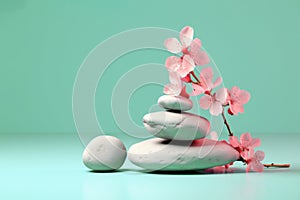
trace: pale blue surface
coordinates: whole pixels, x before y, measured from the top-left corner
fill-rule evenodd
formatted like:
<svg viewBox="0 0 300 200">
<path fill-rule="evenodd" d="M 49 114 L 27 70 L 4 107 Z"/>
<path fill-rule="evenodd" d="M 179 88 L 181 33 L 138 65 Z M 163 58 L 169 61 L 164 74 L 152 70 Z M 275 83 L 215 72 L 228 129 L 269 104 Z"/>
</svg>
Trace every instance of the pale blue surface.
<svg viewBox="0 0 300 200">
<path fill-rule="evenodd" d="M 265 162 L 291 163 L 292 167 L 288 169 L 269 169 L 262 173 L 198 174 L 152 174 L 146 173 L 127 162 L 118 173 L 90 173 L 81 162 L 81 155 L 83 148 L 76 134 L 73 135 L 57 135 L 51 136 L 31 135 L 17 138 L 12 135 L 0 138 L 1 151 L 0 182 L 0 199 L 28 199 L 32 200 L 39 199 L 82 199 L 86 200 L 107 199 L 189 199 L 243 199 L 248 200 L 259 199 L 266 200 L 285 199 L 292 200 L 300 199 L 299 181 L 300 169 L 299 157 L 300 147 L 298 143 L 300 135 L 263 135 L 261 149 L 266 152 Z M 243 166 L 235 165 L 236 171 L 241 173 Z M 127 145 L 134 141 L 126 141 Z"/>
</svg>

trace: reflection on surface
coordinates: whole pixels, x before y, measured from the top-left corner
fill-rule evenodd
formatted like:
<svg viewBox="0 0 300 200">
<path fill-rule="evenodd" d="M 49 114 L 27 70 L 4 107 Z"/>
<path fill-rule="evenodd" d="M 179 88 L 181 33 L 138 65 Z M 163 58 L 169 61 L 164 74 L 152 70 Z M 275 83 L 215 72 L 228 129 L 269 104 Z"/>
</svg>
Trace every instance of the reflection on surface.
<svg viewBox="0 0 300 200">
<path fill-rule="evenodd" d="M 244 166 L 233 167 L 228 171 L 224 171 L 224 167 L 198 171 L 169 172 L 163 171 L 149 172 L 133 166 L 127 163 L 128 168 L 109 173 L 93 173 L 87 172 L 84 182 L 83 189 L 84 200 L 113 199 L 130 199 L 134 200 L 147 199 L 151 200 L 162 199 L 201 199 L 205 198 L 212 199 L 223 199 L 227 197 L 233 200 L 238 199 L 255 199 L 270 195 L 270 193 L 266 193 L 266 188 L 271 190 L 270 186 L 266 185 L 272 179 L 276 180 L 281 172 L 291 172 L 291 170 L 281 169 L 268 169 L 263 173 L 245 173 Z"/>
<path fill-rule="evenodd" d="M 185 199 L 190 200 L 195 199 L 199 200 L 224 199 L 238 200 L 277 199 L 300 199 L 299 180 L 300 168 L 299 157 L 300 147 L 299 143 L 300 135 L 288 135 L 288 141 L 282 142 L 287 135 L 281 136 L 265 135 L 263 150 L 267 153 L 265 163 L 278 162 L 284 162 L 291 163 L 291 168 L 285 169 L 267 169 L 262 173 L 244 173 L 245 167 L 242 163 L 235 163 L 232 172 L 219 172 L 215 169 L 203 171 L 178 173 L 170 172 L 157 172 L 147 173 L 143 170 L 136 167 L 127 160 L 121 170 L 113 173 L 92 173 L 82 164 L 81 155 L 84 148 L 76 136 L 62 134 L 54 136 L 44 136 L 36 135 L 29 137 L 28 135 L 20 136 L 16 139 L 15 135 L 2 136 L 0 142 L 1 152 L 0 178 L 1 176 L 0 199 L 25 199 L 36 200 L 70 199 L 74 200 L 81 199 L 87 200 L 104 199 L 149 199 L 153 200 L 164 199 Z"/>
</svg>

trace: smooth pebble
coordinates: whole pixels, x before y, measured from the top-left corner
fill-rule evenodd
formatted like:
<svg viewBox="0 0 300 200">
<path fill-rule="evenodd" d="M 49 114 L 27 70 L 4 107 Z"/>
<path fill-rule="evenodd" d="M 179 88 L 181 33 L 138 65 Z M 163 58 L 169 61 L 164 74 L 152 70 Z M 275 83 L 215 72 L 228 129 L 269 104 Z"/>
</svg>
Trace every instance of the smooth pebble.
<svg viewBox="0 0 300 200">
<path fill-rule="evenodd" d="M 97 171 L 109 171 L 119 169 L 123 164 L 126 158 L 127 153 L 124 145 L 121 140 L 115 137 L 111 136 L 98 136 L 90 141 L 86 147 L 83 153 L 82 157 L 84 165 L 90 169 Z"/>
<path fill-rule="evenodd" d="M 133 145 L 129 150 L 128 155 L 129 160 L 134 164 L 142 168 L 149 170 L 173 171 L 184 170 L 197 170 L 210 168 L 227 164 L 237 160 L 239 158 L 239 154 L 234 148 L 229 145 L 224 141 L 218 141 L 207 139 L 203 139 L 192 141 L 168 141 L 163 139 L 157 138 L 153 138 Z"/>
<path fill-rule="evenodd" d="M 144 125 L 147 131 L 153 135 L 157 137 L 168 139 L 185 140 L 191 140 L 203 138 L 209 133 L 210 128 L 210 124 L 207 119 L 197 115 L 189 113 L 184 112 L 180 113 L 165 111 L 160 111 L 162 112 L 157 112 L 146 114 L 143 118 Z"/>
<path fill-rule="evenodd" d="M 193 107 L 193 103 L 190 99 L 180 96 L 162 95 L 158 100 L 158 104 L 162 107 L 168 110 L 168 109 L 171 110 L 185 111 L 189 110 Z"/>
</svg>

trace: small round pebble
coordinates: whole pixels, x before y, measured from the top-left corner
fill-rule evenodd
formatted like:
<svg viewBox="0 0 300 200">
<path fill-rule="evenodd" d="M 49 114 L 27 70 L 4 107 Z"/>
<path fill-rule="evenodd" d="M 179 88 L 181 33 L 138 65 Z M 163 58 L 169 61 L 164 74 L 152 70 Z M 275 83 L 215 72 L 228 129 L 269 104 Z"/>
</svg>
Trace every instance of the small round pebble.
<svg viewBox="0 0 300 200">
<path fill-rule="evenodd" d="M 190 110 L 193 106 L 193 104 L 191 100 L 187 98 L 180 96 L 162 95 L 158 100 L 158 104 L 165 109 L 170 110 L 185 111 Z"/>
<path fill-rule="evenodd" d="M 97 171 L 107 171 L 116 170 L 120 168 L 123 164 L 126 158 L 127 152 L 125 147 L 121 140 L 115 137 L 111 136 L 98 136 L 91 140 L 84 150 L 82 158 L 83 160 L 84 165 L 90 169 Z"/>
</svg>

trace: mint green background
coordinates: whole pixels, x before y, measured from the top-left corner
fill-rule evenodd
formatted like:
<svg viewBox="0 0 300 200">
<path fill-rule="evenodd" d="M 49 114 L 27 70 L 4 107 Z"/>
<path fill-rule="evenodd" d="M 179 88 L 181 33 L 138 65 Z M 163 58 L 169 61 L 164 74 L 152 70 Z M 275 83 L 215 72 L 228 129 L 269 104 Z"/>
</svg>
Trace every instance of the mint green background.
<svg viewBox="0 0 300 200">
<path fill-rule="evenodd" d="M 0 72 L 1 76 L 0 83 L 1 94 L 0 107 L 0 133 L 72 133 L 76 131 L 72 116 L 72 89 L 77 70 L 85 57 L 97 44 L 111 36 L 125 30 L 139 27 L 152 26 L 168 28 L 179 31 L 184 25 L 192 25 L 195 29 L 196 35 L 202 39 L 204 46 L 212 56 L 220 69 L 226 86 L 230 87 L 236 85 L 251 92 L 252 98 L 250 102 L 246 107 L 246 113 L 234 119 L 229 118 L 236 132 L 294 133 L 299 131 L 297 120 L 299 109 L 298 105 L 299 93 L 298 75 L 300 71 L 298 65 L 300 38 L 300 29 L 299 25 L 300 13 L 300 2 L 296 0 L 276 1 L 271 0 L 259 1 L 245 1 L 235 0 L 219 1 L 215 0 L 205 1 L 125 1 L 67 0 L 63 1 L 57 0 L 48 1 L 30 0 L 0 0 Z M 109 101 L 111 87 L 120 76 L 136 65 L 151 62 L 164 63 L 164 59 L 168 54 L 157 51 L 141 51 L 124 57 L 122 62 L 117 62 L 103 79 L 108 86 L 101 90 L 103 98 L 96 107 L 108 115 L 101 119 L 105 130 L 118 130 L 110 114 Z M 136 106 L 130 108 L 134 121 L 140 123 L 142 117 L 161 93 L 161 87 L 146 87 L 137 92 L 132 99 Z M 154 97 L 149 98 L 147 92 Z"/>
<path fill-rule="evenodd" d="M 179 1 L 143 1 L 53 0 L 0 0 L 0 155 L 1 159 L 0 170 L 1 183 L 0 192 L 0 199 L 83 199 L 87 200 L 102 199 L 239 199 L 292 199 L 299 199 L 299 135 L 292 133 L 298 133 L 299 92 L 298 75 L 300 71 L 298 65 L 300 38 L 300 1 L 296 0 L 255 0 L 249 1 L 235 0 Z M 121 170 L 115 173 L 89 173 L 88 169 L 81 164 L 81 155 L 84 148 L 77 135 L 72 116 L 72 90 L 77 71 L 87 54 L 98 44 L 112 35 L 122 31 L 138 27 L 153 26 L 179 30 L 186 25 L 192 26 L 219 67 L 227 87 L 237 85 L 252 92 L 252 99 L 246 107 L 246 113 L 238 117 L 229 119 L 235 132 L 249 131 L 262 139 L 261 149 L 267 154 L 264 162 L 292 163 L 291 169 L 269 169 L 262 173 L 244 173 L 244 166 L 240 163 L 235 164 L 234 173 L 224 174 L 153 174 L 145 173 L 135 167 L 127 160 Z M 136 65 L 152 62 L 163 63 L 168 53 L 152 50 L 146 50 L 131 53 L 121 58 L 111 66 L 102 81 L 107 85 L 97 91 L 97 113 L 104 129 L 117 134 L 119 130 L 113 120 L 109 106 L 111 90 L 118 78 Z M 132 97 L 129 108 L 135 123 L 141 123 L 141 118 L 161 93 L 161 88 L 156 86 L 148 86 L 138 90 Z M 124 139 L 127 148 L 136 141 Z"/>
</svg>

